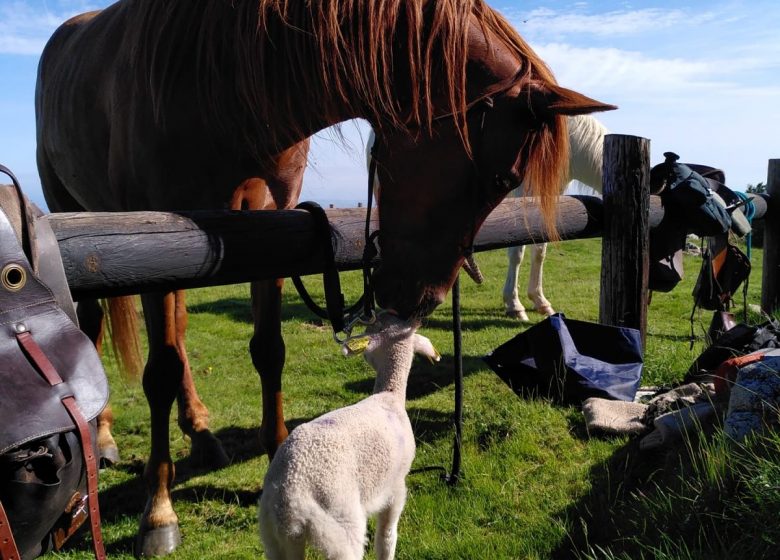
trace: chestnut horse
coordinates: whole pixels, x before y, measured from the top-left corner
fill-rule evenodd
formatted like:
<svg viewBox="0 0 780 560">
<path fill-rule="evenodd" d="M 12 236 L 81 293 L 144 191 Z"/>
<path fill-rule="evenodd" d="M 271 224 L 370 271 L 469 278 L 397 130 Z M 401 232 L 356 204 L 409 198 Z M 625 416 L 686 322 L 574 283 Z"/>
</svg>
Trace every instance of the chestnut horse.
<svg viewBox="0 0 780 560">
<path fill-rule="evenodd" d="M 191 440 L 191 456 L 194 462 L 212 468 L 224 467 L 229 461 L 220 443 L 209 430 L 209 412 L 197 394 L 185 347 L 185 335 L 187 324 L 185 291 L 179 290 L 172 293 L 173 305 L 169 301 L 164 309 L 166 325 L 176 325 L 172 332 L 174 344 L 180 354 L 183 370 L 182 383 L 177 396 L 178 412 L 178 426 Z M 299 200 L 310 141 L 306 139 L 285 151 L 275 159 L 274 166 L 266 179 L 254 177 L 243 181 L 234 191 L 228 207 L 233 210 L 269 210 L 293 208 Z M 94 300 L 81 300 L 77 308 L 79 323 L 101 353 L 104 327 L 110 330 L 112 347 L 122 370 L 129 376 L 136 376 L 141 367 L 139 334 L 137 326 L 134 295 L 107 299 L 107 305 L 101 306 Z M 271 345 L 283 345 L 281 334 L 281 293 L 284 279 L 252 282 L 250 288 L 254 326 L 253 344 L 260 344 L 262 340 Z M 119 460 L 119 450 L 111 432 L 114 418 L 110 403 L 99 415 L 97 421 L 97 442 L 101 464 L 108 466 Z M 280 443 L 286 434 L 277 430 L 271 449 Z M 109 322 L 104 322 L 104 306 L 108 309 Z M 276 352 L 283 357 L 283 346 Z"/>
<path fill-rule="evenodd" d="M 604 136 L 609 133 L 606 127 L 591 115 L 580 115 L 567 118 L 570 144 L 569 180 L 577 180 L 587 185 L 598 193 L 602 192 L 602 169 Z M 526 246 L 507 247 L 508 267 L 502 294 L 506 315 L 526 322 L 530 320 L 518 296 L 518 273 L 523 260 Z M 547 243 L 531 245 L 531 266 L 527 294 L 534 306 L 534 310 L 546 316 L 554 314 L 554 309 L 543 293 L 543 265 L 547 249 Z M 522 187 L 512 191 L 509 196 L 524 196 Z M 565 189 L 568 183 L 564 182 L 561 186 L 562 193 Z"/>
<path fill-rule="evenodd" d="M 480 0 L 320 0 L 262 0 L 235 2 L 224 0 L 121 0 L 104 10 L 75 17 L 59 28 L 48 42 L 40 62 L 36 98 L 38 163 L 48 204 L 53 211 L 187 210 L 223 207 L 244 179 L 272 174 L 276 155 L 331 124 L 362 117 L 376 130 L 381 149 L 377 158 L 382 191 L 379 245 L 382 260 L 372 279 L 378 304 L 404 318 L 427 316 L 443 301 L 482 222 L 509 191 L 523 182 L 538 200 L 552 232 L 559 188 L 569 158 L 565 116 L 614 108 L 557 85 L 548 68 L 502 17 Z M 170 497 L 174 471 L 169 447 L 168 418 L 182 383 L 185 361 L 175 339 L 175 294 L 149 293 L 142 296 L 150 350 L 142 381 L 151 412 L 151 450 L 144 474 L 150 496 L 139 527 L 138 552 L 147 555 L 170 553 L 179 543 L 178 520 Z M 278 332 L 255 334 L 250 349 L 263 384 L 263 437 L 270 455 L 285 434 L 282 411 L 281 377 L 284 349 Z"/>
</svg>

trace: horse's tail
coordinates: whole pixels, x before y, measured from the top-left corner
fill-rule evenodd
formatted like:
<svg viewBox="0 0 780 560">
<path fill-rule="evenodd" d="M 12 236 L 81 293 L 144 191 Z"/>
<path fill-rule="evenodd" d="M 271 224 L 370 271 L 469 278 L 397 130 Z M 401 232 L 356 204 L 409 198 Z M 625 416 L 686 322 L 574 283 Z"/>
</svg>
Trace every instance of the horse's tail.
<svg viewBox="0 0 780 560">
<path fill-rule="evenodd" d="M 130 378 L 139 378 L 143 367 L 138 320 L 134 296 L 122 296 L 102 300 L 105 320 L 105 327 L 110 338 L 112 351 L 117 360 L 120 370 Z"/>
</svg>

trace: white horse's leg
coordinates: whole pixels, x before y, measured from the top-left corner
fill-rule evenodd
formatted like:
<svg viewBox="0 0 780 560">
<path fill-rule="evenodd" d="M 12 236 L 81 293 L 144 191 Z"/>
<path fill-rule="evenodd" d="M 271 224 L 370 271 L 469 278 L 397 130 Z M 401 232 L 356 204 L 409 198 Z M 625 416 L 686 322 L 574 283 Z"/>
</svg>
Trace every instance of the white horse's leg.
<svg viewBox="0 0 780 560">
<path fill-rule="evenodd" d="M 534 310 L 547 316 L 554 314 L 555 312 L 550 303 L 544 296 L 542 284 L 543 280 L 543 263 L 546 256 L 547 248 L 547 243 L 533 245 L 531 252 L 531 269 L 528 288 L 528 296 L 534 305 Z"/>
<path fill-rule="evenodd" d="M 503 299 L 507 316 L 515 318 L 525 322 L 529 321 L 526 311 L 519 299 L 518 292 L 518 276 L 519 268 L 522 262 L 525 250 L 525 246 L 516 246 L 507 248 L 508 263 L 507 274 L 505 284 L 503 290 Z"/>
</svg>

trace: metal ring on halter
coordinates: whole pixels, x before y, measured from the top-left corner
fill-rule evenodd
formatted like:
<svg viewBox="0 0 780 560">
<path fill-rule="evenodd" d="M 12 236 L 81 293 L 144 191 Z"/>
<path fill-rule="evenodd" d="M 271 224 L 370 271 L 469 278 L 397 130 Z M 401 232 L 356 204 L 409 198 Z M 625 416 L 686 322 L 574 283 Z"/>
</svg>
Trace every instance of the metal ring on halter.
<svg viewBox="0 0 780 560">
<path fill-rule="evenodd" d="M 350 340 L 367 336 L 364 334 L 356 335 L 352 336 L 352 331 L 358 323 L 367 326 L 375 323 L 377 316 L 376 311 L 372 310 L 370 316 L 366 316 L 365 314 L 358 314 L 348 322 L 342 330 L 338 332 L 334 331 L 333 336 L 334 340 L 339 344 L 343 344 Z M 340 332 L 341 332 L 347 335 L 344 339 L 340 339 L 339 336 Z"/>
</svg>

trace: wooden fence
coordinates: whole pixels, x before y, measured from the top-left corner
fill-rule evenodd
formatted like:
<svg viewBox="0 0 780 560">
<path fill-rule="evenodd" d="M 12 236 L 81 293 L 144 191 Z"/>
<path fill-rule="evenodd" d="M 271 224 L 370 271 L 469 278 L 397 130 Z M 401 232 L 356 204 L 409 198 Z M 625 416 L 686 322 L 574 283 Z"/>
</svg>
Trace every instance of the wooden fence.
<svg viewBox="0 0 780 560">
<path fill-rule="evenodd" d="M 209 211 L 185 213 L 142 212 L 110 213 L 60 213 L 47 215 L 59 243 L 66 274 L 75 299 L 244 282 L 259 279 L 321 273 L 326 262 L 312 217 L 304 210 L 251 211 Z M 664 212 L 659 197 L 649 194 L 649 139 L 620 135 L 609 135 L 605 138 L 603 199 L 587 196 L 563 196 L 557 226 L 563 240 L 603 236 L 600 309 L 601 323 L 636 327 L 644 332 L 646 324 L 649 231 L 661 222 Z M 540 213 L 534 204 L 523 199 L 506 199 L 492 212 L 476 237 L 475 251 L 547 241 Z M 780 307 L 778 283 L 780 260 L 780 213 L 772 202 L 780 200 L 780 160 L 769 160 L 768 195 L 755 197 L 756 219 L 766 218 L 762 296 L 762 307 L 770 312 Z M 341 271 L 360 268 L 363 248 L 365 209 L 326 209 L 334 234 L 335 260 Z M 373 211 L 372 229 L 378 226 L 377 212 Z"/>
</svg>

